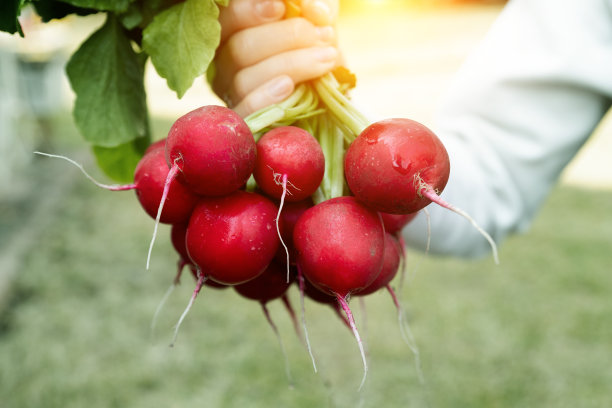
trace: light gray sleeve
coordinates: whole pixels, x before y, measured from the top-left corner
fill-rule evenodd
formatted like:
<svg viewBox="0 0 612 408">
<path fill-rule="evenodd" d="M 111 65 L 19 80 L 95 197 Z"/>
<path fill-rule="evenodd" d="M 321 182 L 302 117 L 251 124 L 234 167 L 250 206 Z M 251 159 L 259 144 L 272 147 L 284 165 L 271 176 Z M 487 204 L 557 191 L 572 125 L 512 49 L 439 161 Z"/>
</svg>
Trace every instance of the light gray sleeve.
<svg viewBox="0 0 612 408">
<path fill-rule="evenodd" d="M 451 162 L 451 178 L 442 195 L 444 199 L 469 213 L 499 243 L 510 234 L 526 230 L 563 169 L 584 143 L 610 107 L 612 96 L 612 0 L 511 0 L 476 51 L 464 64 L 439 111 L 434 129 L 448 149 Z M 432 229 L 431 233 L 432 253 L 470 257 L 491 254 L 489 245 L 466 220 L 431 203 L 427 208 L 431 216 Z M 427 237 L 425 217 L 421 213 L 404 231 L 404 238 L 410 247 L 424 248 Z"/>
</svg>

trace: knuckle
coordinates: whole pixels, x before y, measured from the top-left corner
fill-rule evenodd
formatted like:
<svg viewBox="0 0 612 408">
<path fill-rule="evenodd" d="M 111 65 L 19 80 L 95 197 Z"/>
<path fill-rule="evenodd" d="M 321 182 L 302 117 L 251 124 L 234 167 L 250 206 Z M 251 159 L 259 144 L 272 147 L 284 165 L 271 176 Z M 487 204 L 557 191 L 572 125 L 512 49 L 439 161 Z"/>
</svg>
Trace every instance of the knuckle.
<svg viewBox="0 0 612 408">
<path fill-rule="evenodd" d="M 232 96 L 235 101 L 239 101 L 243 100 L 248 93 L 247 84 L 247 79 L 248 75 L 244 71 L 237 72 L 232 81 Z"/>
<path fill-rule="evenodd" d="M 249 48 L 249 41 L 248 37 L 239 32 L 228 39 L 226 46 L 226 50 L 227 56 L 230 60 L 232 64 L 239 68 L 243 68 L 247 62 L 245 58 L 245 53 Z"/>
<path fill-rule="evenodd" d="M 301 17 L 287 20 L 290 24 L 290 28 L 288 33 L 290 41 L 295 44 L 299 44 L 313 37 L 313 27 L 311 23 L 307 20 Z"/>
</svg>

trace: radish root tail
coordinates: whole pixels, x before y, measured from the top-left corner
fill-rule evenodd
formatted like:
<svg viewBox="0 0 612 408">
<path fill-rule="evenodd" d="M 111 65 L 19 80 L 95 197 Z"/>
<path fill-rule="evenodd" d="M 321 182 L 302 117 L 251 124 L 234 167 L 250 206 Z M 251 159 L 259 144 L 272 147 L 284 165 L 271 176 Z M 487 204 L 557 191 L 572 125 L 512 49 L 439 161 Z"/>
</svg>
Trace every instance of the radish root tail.
<svg viewBox="0 0 612 408">
<path fill-rule="evenodd" d="M 454 212 L 468 220 L 479 233 L 487 240 L 491 247 L 493 253 L 493 257 L 496 264 L 499 264 L 499 260 L 497 246 L 495 242 L 489 234 L 477 224 L 475 220 L 470 215 L 464 211 L 443 200 L 434 190 L 431 186 L 426 183 L 419 177 L 417 177 L 416 184 L 417 182 L 419 194 L 442 207 Z"/>
<path fill-rule="evenodd" d="M 397 311 L 398 324 L 402 338 L 408 346 L 413 354 L 415 359 L 415 366 L 418 378 L 421 385 L 425 385 L 425 381 L 421 362 L 420 353 L 413 334 L 407 321 L 405 318 L 404 310 L 395 292 L 389 284 L 386 287 L 390 294 Z"/>
<path fill-rule="evenodd" d="M 365 383 L 367 377 L 368 367 L 364 348 L 363 343 L 360 336 L 355 324 L 354 317 L 350 308 L 345 298 L 339 294 L 336 293 L 336 297 L 347 317 L 356 340 L 361 354 L 363 364 L 364 372 L 358 391 L 361 391 Z"/>
<path fill-rule="evenodd" d="M 307 349 L 313 365 L 314 372 L 316 373 L 318 372 L 315 360 L 309 338 L 306 321 L 305 315 L 304 292 L 305 283 L 304 282 L 304 278 L 298 265 L 298 278 L 300 296 L 301 316 L 302 324 L 304 332 L 304 336 L 306 343 Z"/>
<path fill-rule="evenodd" d="M 276 325 L 272 319 L 266 304 L 265 302 L 260 302 L 262 307 L 263 312 L 265 317 L 276 337 L 284 359 L 286 375 L 289 383 L 289 388 L 294 388 L 294 384 L 290 368 L 288 356 L 283 342 L 279 331 Z"/>
<path fill-rule="evenodd" d="M 282 295 L 281 299 L 292 321 L 296 334 L 302 343 L 305 345 L 305 341 L 302 334 L 297 318 L 295 311 L 291 303 L 289 298 L 286 293 Z"/>
<path fill-rule="evenodd" d="M 122 191 L 131 190 L 136 188 L 135 184 L 120 185 L 116 184 L 110 185 L 104 184 L 99 182 L 88 173 L 81 164 L 65 156 L 46 153 L 35 151 L 34 154 L 52 158 L 58 158 L 67 161 L 75 166 L 92 182 L 97 186 L 111 191 Z"/>
<path fill-rule="evenodd" d="M 176 342 L 178 335 L 179 329 L 184 319 L 193 305 L 197 296 L 199 293 L 204 283 L 208 279 L 198 268 L 198 274 L 197 272 L 198 278 L 197 283 L 190 300 L 186 308 L 180 317 L 175 327 L 173 339 L 169 347 L 173 347 Z"/>
<path fill-rule="evenodd" d="M 161 216 L 164 205 L 167 198 L 171 183 L 175 178 L 179 170 L 179 166 L 175 163 L 170 169 L 165 182 L 163 191 L 156 217 L 153 235 L 149 247 L 147 257 L 146 266 L 146 270 L 149 270 L 150 264 L 150 260 L 154 243 L 156 239 L 157 234 Z"/>
<path fill-rule="evenodd" d="M 285 251 L 286 255 L 286 269 L 287 271 L 286 276 L 286 280 L 288 284 L 290 280 L 290 257 L 289 250 L 281 235 L 279 223 L 281 212 L 283 208 L 285 199 L 287 192 L 287 174 L 282 174 L 282 184 L 283 192 L 281 196 L 280 201 L 278 213 L 276 219 L 276 228 L 279 239 Z"/>
</svg>

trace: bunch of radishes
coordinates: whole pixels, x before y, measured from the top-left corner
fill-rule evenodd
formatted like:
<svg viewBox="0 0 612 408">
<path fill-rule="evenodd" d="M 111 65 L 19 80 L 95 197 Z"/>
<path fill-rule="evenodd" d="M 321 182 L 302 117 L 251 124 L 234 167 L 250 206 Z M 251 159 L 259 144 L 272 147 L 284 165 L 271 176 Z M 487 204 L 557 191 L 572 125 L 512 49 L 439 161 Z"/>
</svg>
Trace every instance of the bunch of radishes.
<svg viewBox="0 0 612 408">
<path fill-rule="evenodd" d="M 346 85 L 337 80 L 337 72 L 302 85 L 284 103 L 266 108 L 244 119 L 228 108 L 220 106 L 205 106 L 190 112 L 176 120 L 165 139 L 150 145 L 136 168 L 133 184 L 121 186 L 98 185 L 113 190 L 134 189 L 143 209 L 157 221 L 147 260 L 147 269 L 158 223 L 172 224 L 171 240 L 179 255 L 179 268 L 174 284 L 178 283 L 182 269 L 188 265 L 197 282 L 188 306 L 176 325 L 175 338 L 181 323 L 203 285 L 234 288 L 241 295 L 260 302 L 272 327 L 276 330 L 267 312 L 266 302 L 281 297 L 296 323 L 295 315 L 286 294 L 293 280 L 298 283 L 302 297 L 302 317 L 304 296 L 333 306 L 355 335 L 362 355 L 365 379 L 367 364 L 361 340 L 348 304 L 351 296 L 365 296 L 385 287 L 389 290 L 401 315 L 401 309 L 390 284 L 402 264 L 404 250 L 399 232 L 419 211 L 433 201 L 462 215 L 466 214 L 444 202 L 438 196 L 447 183 L 450 169 L 448 154 L 438 137 L 422 124 L 408 119 L 390 119 L 367 125 L 365 119 L 350 103 L 345 95 Z"/>
<path fill-rule="evenodd" d="M 352 295 L 364 296 L 388 286 L 398 271 L 404 251 L 397 236 L 402 227 L 433 198 L 430 193 L 443 190 L 449 175 L 448 155 L 439 139 L 423 125 L 407 119 L 394 119 L 371 124 L 345 149 L 345 142 L 340 144 L 345 179 L 332 198 L 320 189 L 326 174 L 326 158 L 320 140 L 301 127 L 284 125 L 272 126 L 255 137 L 246 122 L 229 109 L 218 106 L 206 106 L 188 113 L 174 123 L 165 142 L 151 147 L 136 170 L 135 183 L 140 202 L 150 215 L 173 225 L 172 240 L 183 264 L 191 266 L 198 281 L 191 302 L 207 281 L 234 287 L 239 294 L 263 303 L 283 296 L 296 276 L 303 295 L 332 304 L 346 313 L 346 321 L 359 342 L 366 370 L 367 366 L 360 339 L 348 302 Z M 143 181 L 155 179 L 155 191 L 142 189 Z M 156 162 L 154 170 L 145 170 L 148 162 Z M 315 115 L 310 119 L 323 120 Z"/>
</svg>

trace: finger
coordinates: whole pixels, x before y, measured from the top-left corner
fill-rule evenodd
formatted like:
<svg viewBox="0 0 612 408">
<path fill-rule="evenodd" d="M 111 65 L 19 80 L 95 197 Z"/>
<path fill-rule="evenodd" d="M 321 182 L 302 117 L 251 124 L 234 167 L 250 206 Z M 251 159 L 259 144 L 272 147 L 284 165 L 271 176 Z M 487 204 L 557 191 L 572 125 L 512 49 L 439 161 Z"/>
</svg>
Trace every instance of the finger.
<svg viewBox="0 0 612 408">
<path fill-rule="evenodd" d="M 286 74 L 296 83 L 316 78 L 323 75 L 333 69 L 339 62 L 339 53 L 336 48 L 330 46 L 326 47 L 314 47 L 289 51 L 269 58 L 259 63 L 241 70 L 234 76 L 233 85 L 230 90 L 232 100 L 239 101 L 255 89 L 262 84 L 275 77 Z"/>
<path fill-rule="evenodd" d="M 217 59 L 220 66 L 232 67 L 237 71 L 245 67 L 252 65 L 272 56 L 294 49 L 328 45 L 336 43 L 335 31 L 331 26 L 317 27 L 307 20 L 302 18 L 293 18 L 251 28 L 238 32 L 229 39 L 225 45 L 221 48 Z"/>
<path fill-rule="evenodd" d="M 244 29 L 279 20 L 283 18 L 285 11 L 285 3 L 281 0 L 231 0 L 227 7 L 220 8 L 219 20 L 221 27 L 221 41 L 222 43 L 234 33 Z"/>
<path fill-rule="evenodd" d="M 267 106 L 278 103 L 290 96 L 294 89 L 294 83 L 290 76 L 283 75 L 272 79 L 252 91 L 235 106 L 233 108 L 241 117 L 245 117 L 252 113 L 257 111 Z"/>
<path fill-rule="evenodd" d="M 338 0 L 303 0 L 301 5 L 302 9 L 301 15 L 316 25 L 321 26 L 325 26 L 335 24 L 339 9 L 339 4 Z"/>
</svg>

